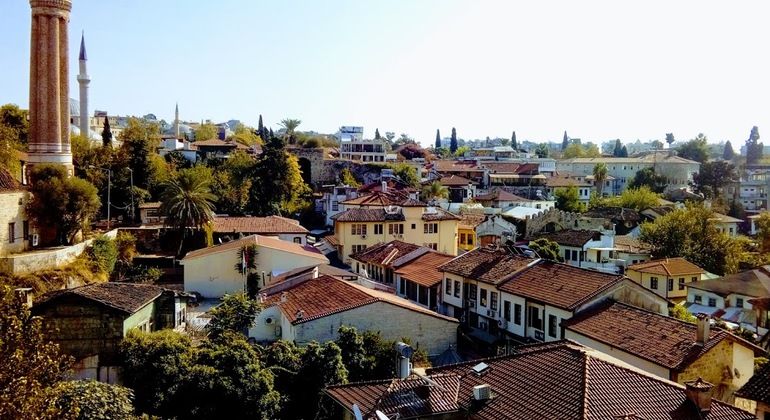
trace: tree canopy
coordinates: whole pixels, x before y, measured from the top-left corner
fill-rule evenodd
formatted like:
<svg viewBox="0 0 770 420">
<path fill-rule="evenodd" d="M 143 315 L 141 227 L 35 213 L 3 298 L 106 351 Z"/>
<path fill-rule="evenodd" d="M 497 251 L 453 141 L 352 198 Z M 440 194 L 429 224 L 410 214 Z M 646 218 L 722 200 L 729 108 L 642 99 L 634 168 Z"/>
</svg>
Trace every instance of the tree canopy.
<svg viewBox="0 0 770 420">
<path fill-rule="evenodd" d="M 746 164 L 753 164 L 758 162 L 762 159 L 763 151 L 763 144 L 758 141 L 760 138 L 759 132 L 757 126 L 753 126 L 751 130 L 749 138 L 746 141 Z"/>
<path fill-rule="evenodd" d="M 579 200 L 579 192 L 577 186 L 570 186 L 565 188 L 560 188 L 555 191 L 556 207 L 561 210 L 571 212 L 582 212 L 584 209 Z"/>
<path fill-rule="evenodd" d="M 590 204 L 590 208 L 611 207 L 618 207 L 629 208 L 637 211 L 641 211 L 653 207 L 658 206 L 660 199 L 659 195 L 651 190 L 646 186 L 642 186 L 638 188 L 627 187 L 619 196 L 606 197 L 602 198 L 596 197 L 592 197 Z"/>
<path fill-rule="evenodd" d="M 210 311 L 211 320 L 207 326 L 207 329 L 211 337 L 215 339 L 224 335 L 226 331 L 241 333 L 245 333 L 249 328 L 253 326 L 257 315 L 261 310 L 261 306 L 257 300 L 251 299 L 242 293 L 231 295 L 227 294 L 222 298 L 222 302 Z"/>
<path fill-rule="evenodd" d="M 720 189 L 726 185 L 738 180 L 738 176 L 734 165 L 726 161 L 716 161 L 714 162 L 706 162 L 701 164 L 699 172 L 693 175 L 693 184 L 695 191 L 703 194 L 707 198 L 714 198 L 719 196 Z"/>
<path fill-rule="evenodd" d="M 664 176 L 655 172 L 654 167 L 648 167 L 637 171 L 633 179 L 628 183 L 628 188 L 637 188 L 646 187 L 656 193 L 663 193 L 668 185 L 668 179 Z"/>
<path fill-rule="evenodd" d="M 558 243 L 557 243 L 546 238 L 539 238 L 529 243 L 529 248 L 536 252 L 540 258 L 555 261 L 563 261 L 563 259 L 560 255 L 560 249 Z"/>
<path fill-rule="evenodd" d="M 458 147 L 458 145 L 456 129 L 453 127 L 451 132 L 450 145 L 450 152 L 453 154 L 457 151 Z"/>
<path fill-rule="evenodd" d="M 725 143 L 722 158 L 725 160 L 731 160 L 735 157 L 735 153 L 731 143 L 729 140 Z"/>
<path fill-rule="evenodd" d="M 677 148 L 678 155 L 683 158 L 703 163 L 709 160 L 709 150 L 707 137 L 701 132 L 697 137 L 688 141 Z"/>
</svg>

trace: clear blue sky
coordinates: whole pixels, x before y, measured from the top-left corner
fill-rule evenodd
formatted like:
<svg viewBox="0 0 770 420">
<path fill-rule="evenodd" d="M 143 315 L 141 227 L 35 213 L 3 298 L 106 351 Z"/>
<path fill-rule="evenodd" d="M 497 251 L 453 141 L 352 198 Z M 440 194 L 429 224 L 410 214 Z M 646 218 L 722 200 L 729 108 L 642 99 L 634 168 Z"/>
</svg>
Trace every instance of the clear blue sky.
<svg viewBox="0 0 770 420">
<path fill-rule="evenodd" d="M 704 131 L 712 142 L 730 139 L 736 147 L 747 138 L 752 125 L 758 125 L 766 145 L 770 143 L 770 1 L 581 1 L 527 2 L 470 0 L 312 1 L 74 0 L 70 29 L 71 96 L 77 99 L 77 54 L 80 32 L 85 29 L 91 79 L 91 108 L 122 115 L 154 114 L 171 121 L 177 100 L 184 120 L 236 118 L 254 125 L 260 112 L 272 127 L 283 117 L 302 119 L 300 129 L 334 133 L 339 125 L 364 125 L 367 136 L 384 131 L 406 132 L 424 143 L 432 143 L 437 127 L 445 137 L 455 125 L 461 138 L 508 137 L 514 129 L 520 139 L 560 141 L 563 131 L 587 141 L 662 139 L 667 131 L 684 140 Z M 12 102 L 27 107 L 30 10 L 26 0 L 0 0 L 0 103 Z"/>
</svg>

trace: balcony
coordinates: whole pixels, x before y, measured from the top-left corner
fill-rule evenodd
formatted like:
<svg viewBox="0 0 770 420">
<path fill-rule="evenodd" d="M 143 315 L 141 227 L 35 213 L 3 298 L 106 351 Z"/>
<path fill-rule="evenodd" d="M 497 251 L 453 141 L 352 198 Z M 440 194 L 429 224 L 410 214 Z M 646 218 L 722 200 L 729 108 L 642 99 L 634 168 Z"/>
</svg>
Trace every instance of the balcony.
<svg viewBox="0 0 770 420">
<path fill-rule="evenodd" d="M 625 265 L 625 261 L 620 259 L 605 259 L 600 262 L 592 261 L 584 261 L 580 263 L 581 268 L 586 268 L 608 273 L 617 274 L 621 273 L 622 269 Z"/>
</svg>

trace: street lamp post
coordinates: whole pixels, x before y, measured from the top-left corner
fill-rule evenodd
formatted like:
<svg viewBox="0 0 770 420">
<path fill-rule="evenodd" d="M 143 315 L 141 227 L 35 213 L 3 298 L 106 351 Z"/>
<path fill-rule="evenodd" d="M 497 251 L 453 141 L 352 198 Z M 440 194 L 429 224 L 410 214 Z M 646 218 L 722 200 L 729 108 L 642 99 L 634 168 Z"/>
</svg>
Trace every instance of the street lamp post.
<svg viewBox="0 0 770 420">
<path fill-rule="evenodd" d="M 108 176 L 108 181 L 107 204 L 107 230 L 110 231 L 110 220 L 111 214 L 110 210 L 111 206 L 111 169 L 98 167 L 93 165 L 89 165 L 89 168 L 98 169 L 107 172 Z"/>
<path fill-rule="evenodd" d="M 134 206 L 134 194 L 133 175 L 133 171 L 131 168 L 127 168 L 130 172 L 130 176 L 131 196 L 131 221 L 132 225 L 135 221 Z"/>
</svg>

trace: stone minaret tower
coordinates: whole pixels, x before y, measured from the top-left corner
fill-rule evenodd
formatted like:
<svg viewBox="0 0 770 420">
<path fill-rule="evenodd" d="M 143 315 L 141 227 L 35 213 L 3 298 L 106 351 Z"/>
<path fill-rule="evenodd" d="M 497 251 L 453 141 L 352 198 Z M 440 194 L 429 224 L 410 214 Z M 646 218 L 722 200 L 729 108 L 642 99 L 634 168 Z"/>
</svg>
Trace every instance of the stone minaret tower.
<svg viewBox="0 0 770 420">
<path fill-rule="evenodd" d="M 32 14 L 31 27 L 29 122 L 29 139 L 28 168 L 40 163 L 56 163 L 65 165 L 71 175 L 73 170 L 70 143 L 70 132 L 68 52 L 68 26 L 72 0 L 30 0 Z"/>
<path fill-rule="evenodd" d="M 175 109 L 175 113 L 174 128 L 175 138 L 178 139 L 180 138 L 180 126 L 179 113 L 178 104 L 177 102 Z"/>
<path fill-rule="evenodd" d="M 84 35 L 82 35 L 81 40 L 79 56 L 79 73 L 77 77 L 79 85 L 79 93 L 80 111 L 79 126 L 81 135 L 90 140 L 90 123 L 88 101 L 88 90 L 90 79 L 87 73 L 87 68 L 86 64 L 87 58 L 84 40 Z"/>
</svg>

